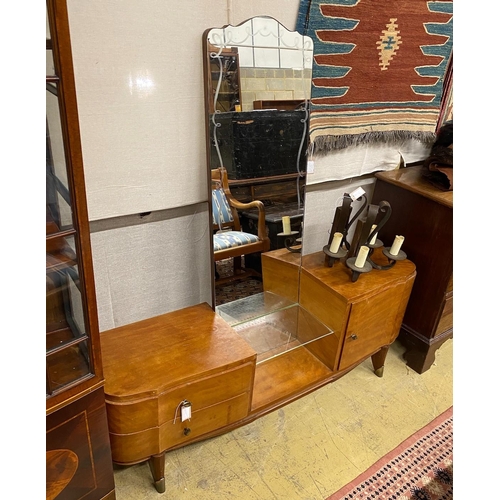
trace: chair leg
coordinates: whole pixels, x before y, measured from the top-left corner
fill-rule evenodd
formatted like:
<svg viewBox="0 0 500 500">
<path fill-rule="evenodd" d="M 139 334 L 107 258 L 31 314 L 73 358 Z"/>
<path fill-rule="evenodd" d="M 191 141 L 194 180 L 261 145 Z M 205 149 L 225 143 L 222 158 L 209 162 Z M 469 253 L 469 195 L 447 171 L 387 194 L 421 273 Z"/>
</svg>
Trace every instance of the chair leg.
<svg viewBox="0 0 500 500">
<path fill-rule="evenodd" d="M 237 274 L 241 274 L 243 271 L 242 261 L 242 257 L 240 256 L 233 258 L 233 272 L 236 277 Z"/>
</svg>

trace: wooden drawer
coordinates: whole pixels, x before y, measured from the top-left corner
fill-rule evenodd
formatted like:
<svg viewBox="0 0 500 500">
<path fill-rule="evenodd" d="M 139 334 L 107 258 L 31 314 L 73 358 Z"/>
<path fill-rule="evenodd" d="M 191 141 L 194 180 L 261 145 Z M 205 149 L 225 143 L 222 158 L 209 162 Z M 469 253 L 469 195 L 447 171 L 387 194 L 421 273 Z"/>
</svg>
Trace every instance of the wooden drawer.
<svg viewBox="0 0 500 500">
<path fill-rule="evenodd" d="M 203 378 L 165 392 L 155 397 L 124 403 L 107 401 L 107 409 L 110 432 L 120 434 L 133 433 L 160 426 L 166 422 L 173 420 L 179 404 L 184 400 L 188 400 L 191 404 L 193 413 L 201 409 L 218 404 L 222 401 L 232 398 L 243 393 L 251 393 L 255 367 L 254 363 L 248 363 L 239 367 L 223 372 L 219 375 Z"/>
<path fill-rule="evenodd" d="M 160 426 L 129 434 L 118 434 L 110 433 L 113 461 L 117 463 L 129 463 L 138 462 L 148 459 L 151 455 L 160 453 L 178 445 L 186 444 L 196 438 L 244 418 L 248 413 L 250 401 L 250 393 L 245 393 L 215 405 L 192 412 L 192 417 L 189 421 L 181 422 L 180 418 L 166 422 Z M 185 434 L 185 429 L 189 429 L 189 433 Z"/>
<path fill-rule="evenodd" d="M 447 295 L 445 300 L 442 313 L 436 328 L 436 332 L 435 337 L 449 330 L 453 327 L 453 294 L 451 293 Z"/>
</svg>

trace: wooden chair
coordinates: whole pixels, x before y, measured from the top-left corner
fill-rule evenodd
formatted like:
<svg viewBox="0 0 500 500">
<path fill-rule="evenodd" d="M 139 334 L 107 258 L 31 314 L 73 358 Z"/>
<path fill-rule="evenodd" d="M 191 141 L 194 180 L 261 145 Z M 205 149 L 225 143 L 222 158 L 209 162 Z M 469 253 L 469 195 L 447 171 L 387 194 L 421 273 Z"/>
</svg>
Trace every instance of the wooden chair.
<svg viewBox="0 0 500 500">
<path fill-rule="evenodd" d="M 267 252 L 270 248 L 270 240 L 266 232 L 264 204 L 259 199 L 246 203 L 240 202 L 231 194 L 228 181 L 226 168 L 211 169 L 212 193 L 212 198 L 214 263 L 224 259 L 233 258 L 233 276 L 226 278 L 222 278 L 217 282 L 220 283 L 252 276 L 261 277 L 260 273 L 251 269 L 242 269 L 242 256 L 258 252 Z M 238 210 L 247 210 L 257 207 L 258 213 L 257 235 L 242 231 L 238 213 Z"/>
</svg>

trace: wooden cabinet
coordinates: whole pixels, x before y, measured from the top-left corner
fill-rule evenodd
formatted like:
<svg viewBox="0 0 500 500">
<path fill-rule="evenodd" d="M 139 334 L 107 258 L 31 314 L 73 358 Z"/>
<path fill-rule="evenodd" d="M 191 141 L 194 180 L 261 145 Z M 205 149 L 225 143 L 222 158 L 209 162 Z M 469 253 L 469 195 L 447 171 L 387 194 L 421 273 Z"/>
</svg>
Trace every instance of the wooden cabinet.
<svg viewBox="0 0 500 500">
<path fill-rule="evenodd" d="M 435 352 L 443 343 L 453 335 L 453 281 L 452 277 L 453 259 L 453 191 L 443 191 L 430 184 L 422 175 L 423 167 L 415 166 L 376 174 L 377 179 L 373 196 L 374 204 L 386 199 L 391 204 L 393 212 L 389 220 L 379 233 L 379 237 L 388 244 L 393 241 L 395 235 L 399 234 L 405 237 L 403 248 L 408 257 L 417 265 L 417 276 L 404 318 L 399 336 L 400 341 L 406 346 L 406 364 L 419 373 L 427 371 L 435 360 Z"/>
<path fill-rule="evenodd" d="M 46 93 L 46 352 L 46 498 L 60 500 L 93 499 L 115 499 L 110 443 L 105 407 L 97 314 L 82 159 L 66 5 L 64 0 L 47 0 L 48 37 L 46 42 L 47 62 Z"/>
<path fill-rule="evenodd" d="M 68 500 L 83 499 L 105 499 L 110 500 L 115 498 L 113 473 L 103 387 L 100 387 L 49 414 L 46 420 L 46 499 Z"/>
<path fill-rule="evenodd" d="M 299 296 L 299 282 L 300 272 L 301 254 L 288 251 L 284 248 L 262 254 L 262 267 L 263 289 L 284 297 L 294 302 L 298 302 Z"/>
<path fill-rule="evenodd" d="M 335 344 L 332 340 L 329 364 L 334 371 L 342 371 L 350 369 L 371 355 L 377 375 L 382 376 L 385 357 L 389 346 L 396 339 L 415 278 L 415 265 L 409 260 L 399 261 L 391 269 L 383 271 L 374 270 L 360 276 L 356 282 L 351 281 L 351 270 L 340 261 L 332 267 L 325 266 L 325 256 L 322 251 L 302 257 L 299 299 L 301 305 L 334 331 Z M 372 257 L 376 263 L 387 264 L 387 260 L 377 249 Z"/>
<path fill-rule="evenodd" d="M 281 249 L 263 254 L 263 284 L 264 290 L 276 293 L 286 294 L 286 284 L 297 283 L 299 291 L 298 298 L 300 305 L 334 332 L 322 345 L 323 361 L 332 371 L 334 376 L 348 371 L 371 355 L 376 374 L 381 376 L 388 347 L 397 337 L 415 278 L 416 272 L 414 263 L 408 260 L 397 262 L 395 266 L 385 271 L 374 270 L 360 276 L 356 282 L 352 282 L 350 269 L 341 261 L 329 268 L 325 263 L 325 254 L 321 252 L 303 256 Z M 372 257 L 379 264 L 389 264 L 378 248 Z"/>
<path fill-rule="evenodd" d="M 250 411 L 254 377 L 256 353 L 234 330 L 205 303 L 106 331 L 102 335 L 102 351 L 106 399 L 113 461 L 122 464 L 131 464 L 149 460 L 158 492 L 164 491 L 164 451 L 187 444 L 214 431 L 228 426 L 246 417 Z M 183 421 L 182 407 L 189 407 L 191 414 L 190 418 Z"/>
<path fill-rule="evenodd" d="M 218 306 L 215 311 L 204 303 L 102 332 L 101 343 L 105 383 L 104 387 L 113 461 L 125 465 L 148 461 L 158 492 L 165 491 L 164 463 L 166 451 L 213 436 L 245 424 L 298 398 L 342 376 L 371 355 L 376 374 L 382 376 L 385 357 L 389 346 L 396 338 L 415 276 L 415 265 L 407 260 L 399 262 L 389 271 L 373 271 L 352 282 L 350 270 L 342 264 L 326 267 L 323 253 L 302 257 L 283 248 L 263 254 L 264 293 Z M 288 295 L 286 288 L 297 290 L 300 277 L 300 296 Z"/>
</svg>

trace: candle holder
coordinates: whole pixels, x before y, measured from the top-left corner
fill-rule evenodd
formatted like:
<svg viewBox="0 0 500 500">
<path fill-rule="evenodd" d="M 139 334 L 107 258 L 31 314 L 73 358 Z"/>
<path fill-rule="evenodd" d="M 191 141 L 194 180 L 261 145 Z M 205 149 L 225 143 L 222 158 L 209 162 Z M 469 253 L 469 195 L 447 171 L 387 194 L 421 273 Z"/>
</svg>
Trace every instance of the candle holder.
<svg viewBox="0 0 500 500">
<path fill-rule="evenodd" d="M 399 250 L 397 255 L 394 255 L 390 253 L 390 247 L 383 247 L 382 252 L 388 259 L 394 263 L 397 261 L 399 261 L 407 259 L 407 255 L 404 251 L 400 250 Z"/>
<path fill-rule="evenodd" d="M 366 243 L 365 242 L 365 246 L 368 246 L 372 251 L 377 248 L 383 247 L 384 246 L 383 242 L 379 239 L 377 238 L 375 243 L 374 244 Z"/>
<path fill-rule="evenodd" d="M 348 253 L 346 249 L 341 248 L 335 253 L 331 252 L 329 248 L 329 245 L 325 245 L 323 248 L 323 252 L 325 253 L 326 257 L 326 262 L 328 267 L 332 267 L 336 261 L 341 259 L 345 257 Z"/>
<path fill-rule="evenodd" d="M 284 247 L 289 251 L 293 253 L 301 253 L 301 246 L 297 248 L 291 248 L 293 247 L 297 247 L 297 243 L 301 243 L 301 238 L 297 238 L 300 233 L 299 231 L 291 231 L 290 233 L 286 233 L 282 232 L 277 234 L 277 237 L 284 240 L 283 243 Z"/>
<path fill-rule="evenodd" d="M 346 260 L 346 264 L 352 271 L 351 281 L 356 282 L 360 275 L 361 274 L 365 273 L 370 272 L 373 268 L 371 264 L 368 260 L 369 259 L 366 260 L 364 266 L 361 268 L 355 265 L 356 257 L 351 257 Z"/>
<path fill-rule="evenodd" d="M 366 205 L 366 197 L 362 196 L 359 201 L 364 198 L 364 202 L 360 210 L 349 220 L 352 199 L 345 193 L 342 207 L 337 207 L 328 243 L 323 248 L 326 266 L 332 267 L 336 261 L 345 258 L 345 265 L 352 270 L 351 282 L 356 282 L 361 274 L 376 270 L 390 270 L 396 262 L 407 258 L 407 254 L 399 249 L 398 254 L 392 255 L 389 250 L 398 248 L 395 240 L 393 247 L 385 247 L 383 241 L 377 237 L 378 233 L 388 220 L 392 212 L 391 205 L 386 201 L 381 201 L 379 205 L 369 205 L 364 218 L 357 220 Z M 363 267 L 359 267 L 355 265 L 357 259 L 356 255 L 362 247 L 367 247 L 368 251 Z M 338 252 L 334 253 L 330 251 L 334 235 L 333 231 L 343 234 Z M 371 259 L 375 249 L 381 249 L 381 253 L 388 259 L 388 264 L 380 264 Z M 347 232 L 355 221 L 357 222 L 351 242 L 347 241 Z M 405 240 L 401 235 L 395 238 Z M 374 239 L 374 243 L 368 243 Z M 402 243 L 399 241 L 399 248 Z"/>
<path fill-rule="evenodd" d="M 347 235 L 350 228 L 353 223 L 359 216 L 367 205 L 367 199 L 362 188 L 360 193 L 355 192 L 351 194 L 344 193 L 341 206 L 336 207 L 329 237 L 328 244 L 323 247 L 323 251 L 325 254 L 325 266 L 332 267 L 336 261 L 342 259 L 348 255 L 350 245 L 347 239 Z M 335 233 L 342 233 L 342 239 L 339 248 L 336 252 L 331 252 L 330 250 Z M 352 218 L 350 218 L 352 210 L 352 204 L 354 200 L 361 202 L 361 206 Z"/>
</svg>

